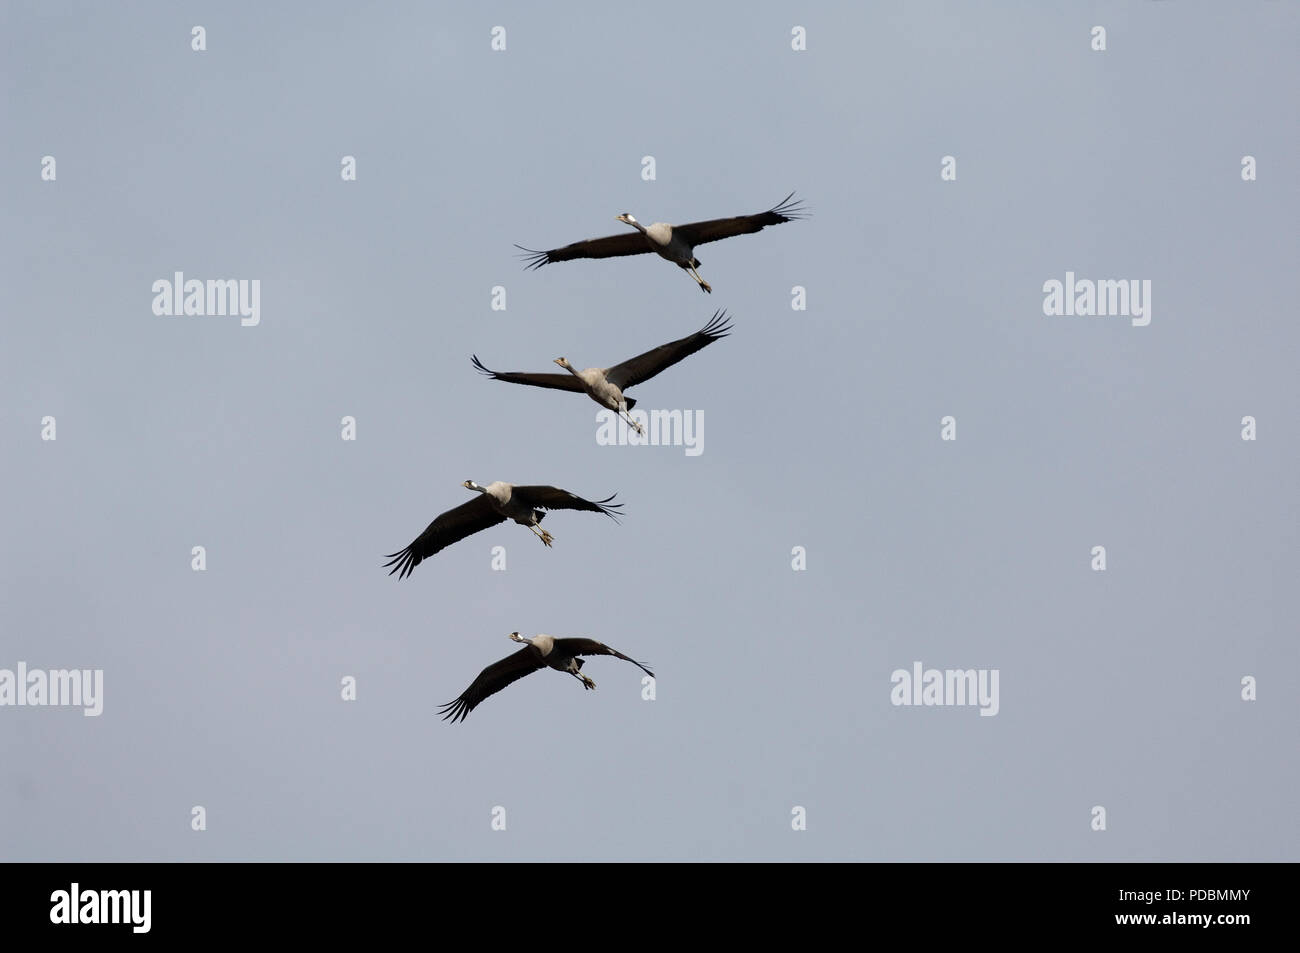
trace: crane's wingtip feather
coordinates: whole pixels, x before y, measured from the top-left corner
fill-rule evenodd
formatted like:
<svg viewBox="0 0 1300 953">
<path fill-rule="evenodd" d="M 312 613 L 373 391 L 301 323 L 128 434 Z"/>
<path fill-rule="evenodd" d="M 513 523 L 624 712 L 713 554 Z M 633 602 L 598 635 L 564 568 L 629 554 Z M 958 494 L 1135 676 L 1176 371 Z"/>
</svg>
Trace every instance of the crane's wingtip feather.
<svg viewBox="0 0 1300 953">
<path fill-rule="evenodd" d="M 525 266 L 526 270 L 534 270 L 539 268 L 548 263 L 550 254 L 548 251 L 540 251 L 526 248 L 517 244 L 513 247 L 520 249 L 524 253 L 516 257 L 527 262 Z"/>
<path fill-rule="evenodd" d="M 733 327 L 725 309 L 719 309 L 699 333 L 714 339 L 727 336 Z"/>
<path fill-rule="evenodd" d="M 592 501 L 599 511 L 608 516 L 616 522 L 619 522 L 619 517 L 625 515 L 622 510 L 624 503 L 620 502 L 616 503 L 612 502 L 618 494 L 615 493 L 602 500 Z"/>
<path fill-rule="evenodd" d="M 399 580 L 406 578 L 420 561 L 408 548 L 396 554 L 390 554 L 384 557 L 390 561 L 385 563 L 382 568 L 392 567 L 389 571 L 388 575 L 398 574 Z"/>
<path fill-rule="evenodd" d="M 444 721 L 449 721 L 452 725 L 464 719 L 470 708 L 465 701 L 463 697 L 460 697 L 439 707 L 438 711 Z"/>
<path fill-rule="evenodd" d="M 803 200 L 794 198 L 796 192 L 792 192 L 769 211 L 786 221 L 798 220 L 808 218 L 811 214 Z"/>
</svg>

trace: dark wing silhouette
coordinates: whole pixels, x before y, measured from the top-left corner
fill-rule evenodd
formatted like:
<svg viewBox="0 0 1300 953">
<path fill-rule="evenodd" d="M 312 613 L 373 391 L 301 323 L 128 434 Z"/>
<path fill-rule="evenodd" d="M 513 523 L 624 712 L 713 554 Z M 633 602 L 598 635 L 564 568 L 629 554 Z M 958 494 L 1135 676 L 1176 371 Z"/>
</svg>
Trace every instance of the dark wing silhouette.
<svg viewBox="0 0 1300 953">
<path fill-rule="evenodd" d="M 622 390 L 651 378 L 716 340 L 728 334 L 730 330 L 725 311 L 716 311 L 710 322 L 702 329 L 687 337 L 662 345 L 605 370 L 606 379 Z"/>
<path fill-rule="evenodd" d="M 585 393 L 581 381 L 575 376 L 569 373 L 494 372 L 483 365 L 476 356 L 472 356 L 472 363 L 482 373 L 496 380 L 581 393 Z"/>
<path fill-rule="evenodd" d="M 615 494 L 603 500 L 597 501 L 588 501 L 560 488 L 549 486 L 514 486 L 512 490 L 512 500 L 518 500 L 526 505 L 541 509 L 560 509 L 583 510 L 603 513 L 617 522 L 620 513 L 616 510 L 624 504 L 612 504 Z"/>
<path fill-rule="evenodd" d="M 384 568 L 392 567 L 389 574 L 400 573 L 399 578 L 407 577 L 420 562 L 452 544 L 473 534 L 505 521 L 505 517 L 496 512 L 487 496 L 479 493 L 475 498 L 440 515 L 403 551 L 383 557 L 391 561 L 384 564 Z"/>
<path fill-rule="evenodd" d="M 555 652 L 565 655 L 581 656 L 608 655 L 630 662 L 640 668 L 652 677 L 655 677 L 653 672 L 637 661 L 595 640 L 583 638 L 563 638 L 555 640 Z"/>
<path fill-rule="evenodd" d="M 525 253 L 522 257 L 528 262 L 526 269 L 531 270 L 539 268 L 546 264 L 584 258 L 596 259 L 649 253 L 652 249 L 638 230 L 615 235 L 585 240 L 547 251 L 540 251 L 514 246 Z"/>
<path fill-rule="evenodd" d="M 805 218 L 807 214 L 801 201 L 791 201 L 794 196 L 793 192 L 780 203 L 767 211 L 750 215 L 696 222 L 673 226 L 673 235 L 682 237 L 689 245 L 694 246 L 739 235 L 757 232 L 768 226 Z"/>
<path fill-rule="evenodd" d="M 439 710 L 444 719 L 454 723 L 465 718 L 480 702 L 516 681 L 546 666 L 538 650 L 529 644 L 522 649 L 483 669 L 471 684 L 457 699 L 442 706 Z"/>
</svg>

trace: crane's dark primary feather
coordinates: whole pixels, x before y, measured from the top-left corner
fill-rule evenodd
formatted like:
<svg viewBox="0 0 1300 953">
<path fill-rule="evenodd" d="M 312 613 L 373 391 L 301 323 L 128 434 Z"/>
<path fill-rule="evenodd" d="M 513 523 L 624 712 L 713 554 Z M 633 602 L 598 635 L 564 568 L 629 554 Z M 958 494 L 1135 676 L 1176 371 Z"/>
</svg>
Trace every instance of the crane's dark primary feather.
<svg viewBox="0 0 1300 953">
<path fill-rule="evenodd" d="M 528 249 L 516 244 L 515 247 L 521 250 L 524 254 L 517 256 L 526 262 L 525 266 L 525 270 L 534 270 L 539 268 L 548 263 L 548 258 L 549 252 Z"/>
</svg>

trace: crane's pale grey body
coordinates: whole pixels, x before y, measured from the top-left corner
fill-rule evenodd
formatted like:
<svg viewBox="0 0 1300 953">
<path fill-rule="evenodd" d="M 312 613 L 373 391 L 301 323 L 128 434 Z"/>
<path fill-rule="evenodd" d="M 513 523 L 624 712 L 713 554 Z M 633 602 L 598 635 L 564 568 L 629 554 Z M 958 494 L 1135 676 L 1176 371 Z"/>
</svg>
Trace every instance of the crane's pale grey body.
<svg viewBox="0 0 1300 953">
<path fill-rule="evenodd" d="M 619 414 L 639 433 L 644 433 L 643 427 L 631 418 L 629 413 L 630 407 L 629 401 L 625 398 L 619 385 L 610 379 L 611 368 L 587 368 L 579 372 L 565 357 L 555 359 L 555 363 L 572 373 L 581 383 L 586 394 L 597 403 Z"/>
<path fill-rule="evenodd" d="M 639 230 L 652 250 L 660 256 L 686 270 L 698 283 L 704 292 L 711 293 L 711 286 L 702 279 L 696 269 L 702 264 L 694 255 L 694 246 L 676 232 L 673 224 L 657 222 L 645 227 L 629 213 L 624 213 L 616 219 Z"/>
<path fill-rule="evenodd" d="M 523 637 L 516 631 L 509 636 L 512 640 L 520 643 L 532 645 L 539 653 L 547 666 L 558 671 L 572 675 L 580 680 L 586 689 L 596 688 L 594 681 L 581 673 L 582 659 L 574 654 L 555 651 L 555 638 L 549 635 L 540 634 L 530 638 Z"/>
<path fill-rule="evenodd" d="M 469 479 L 463 484 L 466 488 L 483 493 L 489 500 L 494 510 L 502 516 L 528 528 L 548 547 L 553 543 L 553 536 L 539 526 L 544 513 L 514 498 L 513 484 L 500 481 L 495 481 L 485 487 L 477 484 Z"/>
<path fill-rule="evenodd" d="M 673 225 L 666 223 L 658 222 L 643 228 L 643 234 L 654 251 L 667 260 L 680 265 L 699 264 L 694 260 L 693 247 L 680 237 L 675 235 Z M 629 214 L 627 218 L 635 222 Z"/>
</svg>

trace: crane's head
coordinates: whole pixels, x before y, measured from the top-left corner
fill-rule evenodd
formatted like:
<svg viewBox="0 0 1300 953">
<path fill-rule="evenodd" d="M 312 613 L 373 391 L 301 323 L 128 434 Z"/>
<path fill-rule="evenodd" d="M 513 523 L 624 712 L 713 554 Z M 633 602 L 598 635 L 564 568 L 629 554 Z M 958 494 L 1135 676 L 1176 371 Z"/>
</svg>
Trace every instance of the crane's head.
<svg viewBox="0 0 1300 953">
<path fill-rule="evenodd" d="M 476 483 L 472 480 L 467 480 L 463 482 L 462 486 L 468 489 L 484 492 L 484 488 Z"/>
<path fill-rule="evenodd" d="M 516 631 L 509 634 L 508 638 L 515 642 L 522 643 L 527 643 L 531 640 L 522 637 L 518 631 Z"/>
<path fill-rule="evenodd" d="M 569 370 L 573 370 L 572 366 L 565 356 L 554 359 L 554 363 L 564 368 Z"/>
<path fill-rule="evenodd" d="M 617 220 L 626 224 L 636 226 L 637 221 L 631 213 L 627 213 L 625 212 L 615 218 Z"/>
</svg>

